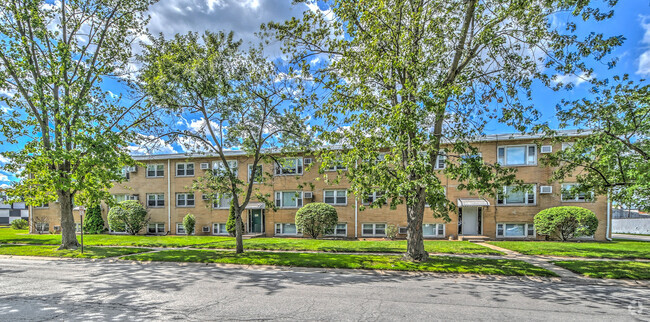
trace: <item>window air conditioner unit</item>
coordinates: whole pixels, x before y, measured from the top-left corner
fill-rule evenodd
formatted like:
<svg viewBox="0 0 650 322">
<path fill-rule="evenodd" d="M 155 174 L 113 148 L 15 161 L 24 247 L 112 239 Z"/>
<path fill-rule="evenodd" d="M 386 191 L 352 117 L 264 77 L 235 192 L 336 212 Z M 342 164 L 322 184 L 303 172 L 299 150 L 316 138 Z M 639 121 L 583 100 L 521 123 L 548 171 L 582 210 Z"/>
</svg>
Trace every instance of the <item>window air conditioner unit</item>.
<svg viewBox="0 0 650 322">
<path fill-rule="evenodd" d="M 210 164 L 206 162 L 207 163 L 201 163 L 200 165 L 200 169 L 203 170 L 209 170 L 210 168 Z"/>
<path fill-rule="evenodd" d="M 552 192 L 552 186 L 541 186 L 540 189 L 540 194 L 551 194 Z"/>
<path fill-rule="evenodd" d="M 540 152 L 543 153 L 552 153 L 552 146 L 550 145 L 544 145 L 542 146 L 541 147 Z"/>
<path fill-rule="evenodd" d="M 398 233 L 401 234 L 407 234 L 407 227 L 399 227 L 398 229 Z"/>
<path fill-rule="evenodd" d="M 304 158 L 304 164 L 305 166 L 310 165 L 313 161 L 313 159 L 311 158 Z"/>
<path fill-rule="evenodd" d="M 313 197 L 313 192 L 304 192 L 303 195 L 304 199 L 312 199 Z"/>
<path fill-rule="evenodd" d="M 139 200 L 139 194 L 134 194 L 132 195 L 130 200 L 140 201 Z"/>
<path fill-rule="evenodd" d="M 135 166 L 131 166 L 128 168 L 128 172 L 132 172 L 133 173 L 137 172 L 137 167 Z"/>
<path fill-rule="evenodd" d="M 205 233 L 210 232 L 210 230 L 209 226 L 203 226 L 202 231 Z"/>
</svg>

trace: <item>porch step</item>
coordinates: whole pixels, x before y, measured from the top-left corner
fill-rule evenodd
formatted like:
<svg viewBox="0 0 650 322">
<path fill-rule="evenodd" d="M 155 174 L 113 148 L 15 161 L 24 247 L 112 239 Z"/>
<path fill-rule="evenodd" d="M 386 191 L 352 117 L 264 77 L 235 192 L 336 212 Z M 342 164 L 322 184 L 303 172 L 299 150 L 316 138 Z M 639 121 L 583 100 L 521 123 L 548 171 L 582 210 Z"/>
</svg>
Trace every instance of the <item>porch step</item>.
<svg viewBox="0 0 650 322">
<path fill-rule="evenodd" d="M 460 235 L 459 240 L 464 241 L 475 242 L 473 243 L 484 242 L 489 240 L 491 239 L 487 236 L 461 236 Z"/>
<path fill-rule="evenodd" d="M 261 237 L 265 237 L 265 234 L 263 233 L 256 233 L 254 234 L 246 234 L 242 235 L 242 239 L 248 239 Z"/>
</svg>

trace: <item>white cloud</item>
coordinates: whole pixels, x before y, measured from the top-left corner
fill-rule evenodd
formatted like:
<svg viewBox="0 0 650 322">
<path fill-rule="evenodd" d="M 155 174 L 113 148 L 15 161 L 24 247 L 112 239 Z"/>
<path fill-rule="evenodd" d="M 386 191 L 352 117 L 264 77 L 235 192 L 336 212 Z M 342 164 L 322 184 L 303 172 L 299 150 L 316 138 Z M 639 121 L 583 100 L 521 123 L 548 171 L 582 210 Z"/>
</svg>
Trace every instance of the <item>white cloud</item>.
<svg viewBox="0 0 650 322">
<path fill-rule="evenodd" d="M 583 72 L 583 73 L 577 75 L 575 74 L 559 75 L 555 75 L 553 79 L 553 84 L 561 83 L 565 84 L 572 83 L 578 86 L 583 83 L 590 81 L 592 78 L 596 76 L 595 74 L 589 75 Z"/>
<path fill-rule="evenodd" d="M 9 185 L 5 183 L 1 184 L 0 185 L 0 189 L 7 189 L 11 188 L 11 185 Z"/>
<path fill-rule="evenodd" d="M 0 173 L 0 182 L 5 182 L 10 181 L 8 176 L 4 174 Z"/>
<path fill-rule="evenodd" d="M 12 161 L 8 158 L 0 154 L 0 164 L 6 164 Z"/>
<path fill-rule="evenodd" d="M 141 155 L 164 154 L 172 154 L 177 153 L 173 147 L 162 139 L 155 137 L 152 135 L 147 135 L 139 134 L 140 141 L 133 144 L 127 147 L 127 151 L 128 149 L 132 155 Z"/>
<path fill-rule="evenodd" d="M 184 152 L 190 153 L 203 152 L 211 152 L 210 148 L 202 141 L 197 139 L 193 137 L 186 136 L 178 137 L 178 145 L 182 148 Z"/>
<path fill-rule="evenodd" d="M 645 31 L 641 42 L 644 46 L 645 51 L 640 55 L 638 68 L 636 72 L 637 74 L 646 76 L 650 76 L 650 15 L 646 16 L 640 15 L 639 17 L 641 21 L 641 26 Z"/>
</svg>

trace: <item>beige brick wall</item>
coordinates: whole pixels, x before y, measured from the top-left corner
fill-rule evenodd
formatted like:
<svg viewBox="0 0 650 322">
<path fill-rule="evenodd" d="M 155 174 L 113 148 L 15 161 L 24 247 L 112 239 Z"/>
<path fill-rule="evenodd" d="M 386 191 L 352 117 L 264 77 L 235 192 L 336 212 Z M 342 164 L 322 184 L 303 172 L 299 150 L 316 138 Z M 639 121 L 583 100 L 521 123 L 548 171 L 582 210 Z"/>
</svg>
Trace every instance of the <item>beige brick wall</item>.
<svg viewBox="0 0 650 322">
<path fill-rule="evenodd" d="M 176 234 L 176 224 L 181 223 L 184 216 L 189 213 L 195 214 L 197 220 L 196 235 L 211 235 L 213 223 L 226 223 L 229 209 L 214 209 L 203 200 L 200 193 L 195 193 L 195 205 L 191 207 L 176 207 L 176 193 L 190 192 L 189 185 L 206 171 L 200 169 L 200 163 L 207 162 L 211 164 L 217 158 L 194 158 L 190 159 L 141 160 L 145 164 L 164 164 L 164 174 L 163 178 L 146 178 L 146 166 L 140 166 L 127 182 L 115 185 L 111 190 L 111 194 L 138 194 L 140 201 L 146 204 L 146 195 L 152 193 L 165 194 L 165 206 L 160 208 L 148 208 L 152 223 L 164 223 L 166 230 L 172 234 Z M 483 235 L 495 239 L 497 223 L 532 223 L 534 215 L 543 209 L 563 205 L 575 205 L 587 208 L 595 212 L 600 223 L 594 238 L 604 241 L 606 234 L 606 217 L 607 205 L 605 196 L 598 196 L 596 202 L 561 202 L 560 197 L 561 185 L 557 183 L 547 183 L 553 170 L 539 165 L 517 166 L 517 177 L 527 183 L 536 184 L 536 204 L 524 206 L 497 205 L 497 200 L 484 196 L 478 196 L 457 189 L 458 183 L 441 175 L 441 179 L 447 190 L 448 199 L 455 203 L 460 198 L 485 197 L 491 205 L 483 208 L 482 223 Z M 302 175 L 274 176 L 263 184 L 255 184 L 256 192 L 273 196 L 274 191 L 300 190 L 301 185 L 303 191 L 313 191 L 314 198 L 303 202 L 323 202 L 323 190 L 345 189 L 347 185 L 345 180 L 338 184 L 327 184 L 315 167 Z M 387 208 L 359 210 L 362 205 L 360 199 L 357 205 L 356 236 L 362 237 L 362 223 L 383 223 L 406 227 L 406 211 L 404 205 L 399 205 L 395 211 Z M 267 236 L 274 236 L 276 223 L 294 223 L 297 209 L 280 209 L 276 211 L 266 209 L 265 214 L 265 231 Z M 340 223 L 347 223 L 348 238 L 355 238 L 355 197 L 349 193 L 346 206 L 336 206 Z M 486 162 L 495 162 L 497 157 L 497 147 L 504 145 L 533 144 L 531 140 L 510 140 L 498 142 L 481 142 L 475 143 Z M 35 209 L 32 213 L 36 216 L 49 218 L 50 228 L 59 224 L 58 215 L 58 204 L 51 204 L 49 209 Z M 175 175 L 176 163 L 194 162 L 195 175 L 188 177 L 179 177 Z M 458 237 L 458 214 L 450 214 L 451 221 L 445 224 L 445 235 L 439 238 Z M 247 179 L 249 159 L 244 156 L 236 156 L 229 159 L 238 161 L 239 178 Z M 425 209 L 424 223 L 444 223 L 441 218 L 434 218 L 430 209 Z M 539 194 L 539 185 L 553 185 L 553 194 Z M 273 164 L 263 164 L 264 172 L 272 172 Z M 210 227 L 210 233 L 202 233 L 203 226 Z M 329 177 L 336 176 L 336 172 L 325 172 Z M 557 145 L 552 148 L 556 151 L 562 147 Z M 103 206 L 103 212 L 105 216 L 107 207 Z M 537 150 L 538 162 L 541 154 Z M 244 212 L 244 221 L 248 220 L 247 216 Z M 171 183 L 168 189 L 168 179 Z"/>
</svg>

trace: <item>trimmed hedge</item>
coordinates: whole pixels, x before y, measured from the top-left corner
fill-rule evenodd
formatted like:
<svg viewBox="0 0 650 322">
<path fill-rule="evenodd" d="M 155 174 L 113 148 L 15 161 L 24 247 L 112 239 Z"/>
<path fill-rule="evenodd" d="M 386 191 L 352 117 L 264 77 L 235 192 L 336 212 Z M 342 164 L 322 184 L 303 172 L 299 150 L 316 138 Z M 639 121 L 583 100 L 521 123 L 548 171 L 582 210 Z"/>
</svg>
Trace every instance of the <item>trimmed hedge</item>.
<svg viewBox="0 0 650 322">
<path fill-rule="evenodd" d="M 296 228 L 315 239 L 322 234 L 324 235 L 331 232 L 333 228 L 338 222 L 338 215 L 335 208 L 333 206 L 323 203 L 309 203 L 298 210 L 295 219 Z"/>
<path fill-rule="evenodd" d="M 590 210 L 581 207 L 571 206 L 549 208 L 541 211 L 534 217 L 534 223 L 537 234 L 559 239 L 559 240 L 566 241 L 572 238 L 588 236 L 592 236 L 595 232 L 598 226 L 598 220 L 595 214 Z"/>
</svg>

